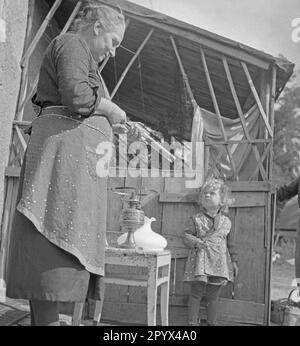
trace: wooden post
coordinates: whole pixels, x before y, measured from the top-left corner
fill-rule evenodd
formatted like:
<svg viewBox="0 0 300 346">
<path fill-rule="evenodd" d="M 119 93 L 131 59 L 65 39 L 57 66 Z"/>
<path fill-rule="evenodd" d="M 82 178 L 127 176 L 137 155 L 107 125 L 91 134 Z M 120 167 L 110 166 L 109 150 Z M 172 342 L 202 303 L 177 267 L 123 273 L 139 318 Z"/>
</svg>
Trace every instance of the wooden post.
<svg viewBox="0 0 300 346">
<path fill-rule="evenodd" d="M 276 221 L 276 193 L 269 193 L 270 199 L 270 216 L 271 222 L 270 226 L 269 247 L 269 251 L 267 251 L 267 268 L 270 268 L 267 272 L 268 276 L 266 281 L 268 282 L 269 286 L 268 293 L 269 293 L 266 300 L 267 310 L 267 317 L 266 319 L 267 325 L 270 325 L 271 310 L 270 297 L 270 289 L 272 274 L 272 257 L 274 240 L 274 236 Z M 275 69 L 276 71 L 276 66 Z"/>
<path fill-rule="evenodd" d="M 32 87 L 30 91 L 26 97 L 23 101 L 21 105 L 20 105 L 15 118 L 19 121 L 23 119 L 22 118 L 23 110 L 25 106 L 29 101 L 32 97 L 33 96 L 37 86 L 39 78 L 39 74 L 38 74 L 35 79 L 33 83 Z"/>
<path fill-rule="evenodd" d="M 8 249 L 10 233 L 10 228 L 12 219 L 13 209 L 15 202 L 17 191 L 14 191 L 15 185 L 14 187 L 14 182 L 15 178 L 9 176 L 8 180 L 6 190 L 4 207 L 1 233 L 0 254 L 0 301 L 5 301 L 5 294 L 6 286 L 5 282 L 6 270 L 6 261 L 8 254 L 9 249 Z"/>
<path fill-rule="evenodd" d="M 261 75 L 260 86 L 260 97 L 262 105 L 265 111 L 268 122 L 270 124 L 270 128 L 274 131 L 270 123 L 270 115 L 269 113 L 271 93 L 271 88 L 270 81 L 271 77 L 270 71 L 266 72 L 267 71 L 262 71 Z M 268 132 L 263 123 L 262 122 L 260 131 L 262 139 L 263 138 L 268 139 Z M 270 166 L 269 165 L 269 154 L 264 165 L 267 175 L 266 179 L 268 179 Z M 261 146 L 260 154 L 261 153 L 262 154 L 266 149 L 266 144 L 265 144 Z"/>
<path fill-rule="evenodd" d="M 21 75 L 20 86 L 18 98 L 17 103 L 17 114 L 19 114 L 19 111 L 20 105 L 24 100 L 25 98 L 28 85 L 28 64 L 27 64 L 22 68 Z M 35 0 L 32 0 L 28 3 L 30 4 L 30 8 L 28 10 L 27 23 L 25 39 L 25 51 L 27 50 L 30 31 L 32 27 L 32 20 L 35 2 Z M 21 113 L 17 119 L 22 120 L 22 118 L 23 114 Z"/>
<path fill-rule="evenodd" d="M 47 27 L 50 21 L 53 17 L 56 12 L 62 1 L 63 0 L 56 0 L 52 7 L 48 13 L 45 19 L 41 25 L 35 36 L 24 55 L 22 58 L 20 63 L 21 67 L 24 67 L 27 63 L 32 53 L 36 47 L 38 43 L 39 39 L 40 39 Z"/>
<path fill-rule="evenodd" d="M 276 72 L 277 74 L 276 66 L 274 63 L 271 68 L 271 87 L 270 98 L 269 115 L 269 119 L 271 127 L 274 131 L 275 116 L 274 111 L 275 100 L 276 86 Z M 268 168 L 269 174 L 269 180 L 272 180 L 273 157 L 274 156 L 273 151 L 273 145 L 274 143 L 272 141 L 269 158 L 269 170 Z"/>
<path fill-rule="evenodd" d="M 120 86 L 128 72 L 130 68 L 136 59 L 139 55 L 150 38 L 154 30 L 155 29 L 151 29 L 150 31 L 140 46 L 123 72 L 117 84 L 111 94 L 111 98 L 112 100 Z"/>
</svg>

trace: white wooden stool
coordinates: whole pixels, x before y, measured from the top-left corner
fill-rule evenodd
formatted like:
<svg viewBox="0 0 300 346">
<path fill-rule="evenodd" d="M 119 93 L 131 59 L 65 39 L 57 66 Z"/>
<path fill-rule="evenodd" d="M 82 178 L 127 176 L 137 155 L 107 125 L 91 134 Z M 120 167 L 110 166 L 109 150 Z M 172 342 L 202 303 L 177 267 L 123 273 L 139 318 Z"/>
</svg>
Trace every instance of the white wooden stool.
<svg viewBox="0 0 300 346">
<path fill-rule="evenodd" d="M 161 307 L 161 321 L 163 326 L 168 326 L 169 289 L 171 258 L 171 254 L 169 250 L 155 251 L 137 251 L 133 249 L 106 248 L 105 258 L 106 264 L 126 266 L 143 267 L 147 268 L 147 275 L 136 275 L 132 276 L 129 274 L 110 274 L 105 277 L 105 283 L 121 285 L 147 287 L 147 322 L 148 326 L 156 326 L 156 318 L 157 296 L 158 287 L 161 286 L 160 309 Z M 80 323 L 84 303 L 76 303 L 74 311 L 72 325 L 79 325 Z M 95 310 L 93 319 L 95 326 L 100 323 L 103 301 L 96 301 Z M 160 277 L 159 275 L 159 269 L 162 268 Z"/>
</svg>

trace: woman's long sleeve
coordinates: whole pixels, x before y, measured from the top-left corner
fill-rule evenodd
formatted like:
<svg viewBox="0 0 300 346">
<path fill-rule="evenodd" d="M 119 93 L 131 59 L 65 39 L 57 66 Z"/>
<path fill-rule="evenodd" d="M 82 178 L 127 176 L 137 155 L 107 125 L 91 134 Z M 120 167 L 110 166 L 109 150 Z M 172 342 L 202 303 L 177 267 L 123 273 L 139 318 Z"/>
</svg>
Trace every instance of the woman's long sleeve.
<svg viewBox="0 0 300 346">
<path fill-rule="evenodd" d="M 290 183 L 281 187 L 277 190 L 277 198 L 280 202 L 288 200 L 298 194 L 299 188 L 299 178 L 296 179 Z"/>
<path fill-rule="evenodd" d="M 59 46 L 55 52 L 55 63 L 58 79 L 58 90 L 61 96 L 61 101 L 62 105 L 66 106 L 71 110 L 86 116 L 88 116 L 92 114 L 100 101 L 101 97 L 98 93 L 99 81 L 93 83 L 93 77 L 90 72 L 91 57 L 88 50 L 78 38 L 74 37 L 73 39 L 67 41 L 62 45 Z"/>
</svg>

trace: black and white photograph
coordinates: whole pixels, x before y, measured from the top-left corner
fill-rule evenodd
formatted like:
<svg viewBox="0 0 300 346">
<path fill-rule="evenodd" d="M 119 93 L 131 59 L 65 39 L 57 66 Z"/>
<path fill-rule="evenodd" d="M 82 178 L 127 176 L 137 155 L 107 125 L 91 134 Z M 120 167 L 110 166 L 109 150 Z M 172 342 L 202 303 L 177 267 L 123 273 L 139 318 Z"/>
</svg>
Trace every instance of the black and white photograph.
<svg viewBox="0 0 300 346">
<path fill-rule="evenodd" d="M 210 327 L 261 327 L 300 326 L 300 0 L 0 0 L 0 326 L 19 326 L 20 331 L 30 331 L 25 327 L 65 326 L 62 331 L 97 335 L 97 342 L 125 343 L 154 342 L 200 342 L 203 332 L 212 336 Z"/>
</svg>

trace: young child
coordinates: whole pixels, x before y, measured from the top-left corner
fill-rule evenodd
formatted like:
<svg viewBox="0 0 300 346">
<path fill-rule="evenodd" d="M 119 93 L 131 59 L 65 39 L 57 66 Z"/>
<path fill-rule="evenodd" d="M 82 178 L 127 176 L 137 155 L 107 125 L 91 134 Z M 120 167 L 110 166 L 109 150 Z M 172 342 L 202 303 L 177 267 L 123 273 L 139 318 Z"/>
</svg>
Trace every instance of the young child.
<svg viewBox="0 0 300 346">
<path fill-rule="evenodd" d="M 231 230 L 231 222 L 229 218 L 222 213 L 228 211 L 228 188 L 222 180 L 214 178 L 210 178 L 204 183 L 199 196 L 199 201 L 200 209 L 198 213 L 192 216 L 189 220 L 189 228 L 185 231 L 184 240 L 185 245 L 191 249 L 186 263 L 184 277 L 184 281 L 190 284 L 190 293 L 188 305 L 188 321 L 189 325 L 199 325 L 198 317 L 201 300 L 206 290 L 207 308 L 207 325 L 216 325 L 216 321 L 219 297 L 221 289 L 228 281 L 233 281 L 233 277 L 238 274 L 237 255 Z"/>
</svg>

